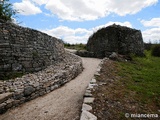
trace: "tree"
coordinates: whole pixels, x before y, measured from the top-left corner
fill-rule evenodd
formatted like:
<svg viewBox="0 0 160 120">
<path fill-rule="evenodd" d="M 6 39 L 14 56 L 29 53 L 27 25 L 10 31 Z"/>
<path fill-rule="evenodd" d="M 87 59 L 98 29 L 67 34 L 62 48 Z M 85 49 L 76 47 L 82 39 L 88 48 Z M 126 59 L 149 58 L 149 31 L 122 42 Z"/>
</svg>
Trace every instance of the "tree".
<svg viewBox="0 0 160 120">
<path fill-rule="evenodd" d="M 4 20 L 5 21 L 12 21 L 13 18 L 12 18 L 16 13 L 16 9 L 15 11 L 12 7 L 12 4 L 8 2 L 10 1 L 8 0 L 0 0 L 0 19 Z"/>
<path fill-rule="evenodd" d="M 151 55 L 153 56 L 160 57 L 160 44 L 155 44 L 152 48 Z"/>
</svg>

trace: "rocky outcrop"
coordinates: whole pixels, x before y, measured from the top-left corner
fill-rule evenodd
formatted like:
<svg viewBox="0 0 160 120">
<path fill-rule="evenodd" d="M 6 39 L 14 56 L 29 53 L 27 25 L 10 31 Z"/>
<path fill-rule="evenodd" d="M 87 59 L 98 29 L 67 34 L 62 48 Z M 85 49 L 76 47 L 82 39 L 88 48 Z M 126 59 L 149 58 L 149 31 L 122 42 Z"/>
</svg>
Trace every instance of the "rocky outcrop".
<svg viewBox="0 0 160 120">
<path fill-rule="evenodd" d="M 99 30 L 90 37 L 87 44 L 87 51 L 92 52 L 95 54 L 95 57 L 99 57 L 101 58 L 110 56 L 113 53 L 111 52 L 115 52 L 119 54 L 125 55 L 134 54 L 139 56 L 143 56 L 144 45 L 141 32 L 140 30 L 133 29 L 126 27 L 114 24 L 114 25 L 109 26 L 105 28 L 103 28 Z"/>
<path fill-rule="evenodd" d="M 10 23 L 0 22 L 0 79 L 2 79 L 13 74 L 20 74 L 28 72 L 34 72 L 39 71 L 54 63 L 57 60 L 62 58 L 61 56 L 65 53 L 64 46 L 62 41 L 56 38 L 49 36 L 46 34 L 32 29 L 26 28 Z"/>
</svg>

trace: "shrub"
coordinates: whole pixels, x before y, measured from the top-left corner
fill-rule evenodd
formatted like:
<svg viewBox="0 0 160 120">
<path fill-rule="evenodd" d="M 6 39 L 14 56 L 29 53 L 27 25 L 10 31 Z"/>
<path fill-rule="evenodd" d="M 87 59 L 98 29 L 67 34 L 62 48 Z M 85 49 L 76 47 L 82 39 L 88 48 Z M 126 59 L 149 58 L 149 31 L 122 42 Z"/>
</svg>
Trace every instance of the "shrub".
<svg viewBox="0 0 160 120">
<path fill-rule="evenodd" d="M 154 45 L 152 48 L 151 55 L 153 56 L 160 57 L 160 44 L 156 44 L 158 45 Z"/>
<path fill-rule="evenodd" d="M 78 44 L 74 44 L 64 43 L 64 47 L 66 48 L 80 50 L 86 50 L 86 44 L 81 44 L 83 43 Z"/>
<path fill-rule="evenodd" d="M 145 50 L 150 51 L 152 47 L 152 45 L 155 45 L 151 43 L 144 43 L 144 46 Z"/>
<path fill-rule="evenodd" d="M 12 17 L 18 12 L 12 8 L 12 4 L 8 2 L 10 1 L 9 0 L 0 0 L 0 19 L 4 20 L 5 21 L 12 21 Z"/>
</svg>

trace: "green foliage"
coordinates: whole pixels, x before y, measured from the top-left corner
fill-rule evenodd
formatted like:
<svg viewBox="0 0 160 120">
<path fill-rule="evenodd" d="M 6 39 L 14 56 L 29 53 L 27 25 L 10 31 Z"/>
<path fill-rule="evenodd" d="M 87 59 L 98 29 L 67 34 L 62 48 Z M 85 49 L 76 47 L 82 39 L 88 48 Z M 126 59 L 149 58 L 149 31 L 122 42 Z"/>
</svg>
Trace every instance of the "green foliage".
<svg viewBox="0 0 160 120">
<path fill-rule="evenodd" d="M 151 48 L 153 44 L 151 43 L 144 43 L 144 47 L 146 51 L 147 49 L 148 51 L 152 49 Z"/>
<path fill-rule="evenodd" d="M 83 43 L 78 44 L 74 44 L 64 43 L 64 47 L 70 49 L 82 50 L 86 50 L 86 44 L 81 44 Z"/>
<path fill-rule="evenodd" d="M 157 44 L 152 47 L 152 53 L 151 51 L 152 56 L 160 57 L 160 44 Z"/>
<path fill-rule="evenodd" d="M 13 16 L 17 13 L 15 12 L 17 11 L 12 8 L 12 4 L 8 2 L 10 1 L 8 0 L 4 0 L 0 1 L 0 19 L 4 20 L 5 21 L 12 21 L 12 16 Z"/>
<path fill-rule="evenodd" d="M 155 102 L 160 108 L 160 101 L 158 101 L 156 100 L 160 98 L 160 62 L 160 58 L 151 56 L 151 52 L 149 51 L 146 52 L 146 57 L 142 58 L 138 57 L 132 58 L 135 59 L 131 62 L 121 62 L 117 63 L 119 64 L 121 69 L 119 75 L 122 76 L 123 80 L 123 81 L 126 85 L 127 89 L 130 89 L 131 91 L 135 91 L 137 95 L 137 100 L 138 98 L 141 102 L 148 103 L 152 101 L 156 101 Z"/>
<path fill-rule="evenodd" d="M 4 74 L 4 76 L 2 77 L 0 77 L 0 80 L 5 80 L 3 81 L 7 80 L 12 79 L 19 77 L 21 77 L 26 73 L 21 72 L 13 72 L 9 74 Z"/>
</svg>

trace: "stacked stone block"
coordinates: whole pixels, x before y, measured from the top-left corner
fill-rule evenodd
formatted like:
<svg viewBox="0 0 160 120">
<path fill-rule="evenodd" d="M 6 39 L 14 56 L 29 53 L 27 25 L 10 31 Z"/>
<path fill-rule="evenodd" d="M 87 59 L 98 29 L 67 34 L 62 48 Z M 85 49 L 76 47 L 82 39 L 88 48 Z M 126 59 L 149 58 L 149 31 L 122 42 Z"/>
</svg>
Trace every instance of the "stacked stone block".
<svg viewBox="0 0 160 120">
<path fill-rule="evenodd" d="M 144 45 L 142 35 L 140 30 L 138 30 L 130 28 L 123 26 L 112 24 L 114 25 L 109 26 L 105 28 L 103 28 L 99 30 L 91 36 L 90 37 L 87 44 L 87 51 L 89 52 L 93 52 L 95 57 L 101 57 L 99 58 L 108 57 L 114 52 L 123 55 L 127 55 L 134 54 L 140 56 L 144 56 L 144 52 L 143 54 L 144 49 Z"/>
<path fill-rule="evenodd" d="M 65 53 L 63 43 L 62 41 L 56 38 L 50 36 L 44 33 L 32 29 L 26 28 L 10 23 L 5 23 L 1 22 L 0 25 L 0 79 L 4 78 L 4 77 L 14 73 L 16 74 L 20 73 L 33 72 L 41 70 L 45 68 L 53 63 L 57 60 L 61 58 L 61 56 Z"/>
</svg>

